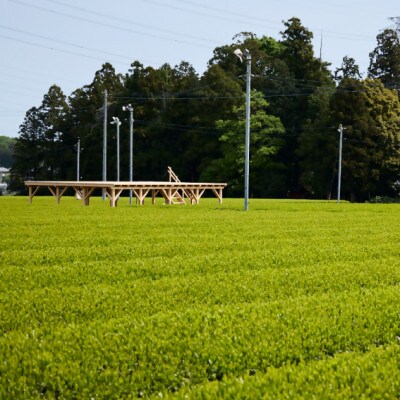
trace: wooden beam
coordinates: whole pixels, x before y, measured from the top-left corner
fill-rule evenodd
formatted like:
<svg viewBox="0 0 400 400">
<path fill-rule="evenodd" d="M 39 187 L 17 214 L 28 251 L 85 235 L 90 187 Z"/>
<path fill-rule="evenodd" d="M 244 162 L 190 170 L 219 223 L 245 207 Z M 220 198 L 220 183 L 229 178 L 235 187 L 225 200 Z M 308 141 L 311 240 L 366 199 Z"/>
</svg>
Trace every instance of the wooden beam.
<svg viewBox="0 0 400 400">
<path fill-rule="evenodd" d="M 140 205 L 142 205 L 144 204 L 144 200 L 147 194 L 149 193 L 150 189 L 136 188 L 138 189 L 133 189 L 133 193 L 134 193 Z"/>
<path fill-rule="evenodd" d="M 152 194 L 152 203 L 153 205 L 157 202 L 155 200 L 156 198 L 157 193 L 158 195 L 159 190 L 155 189 L 153 189 L 151 190 Z"/>
<path fill-rule="evenodd" d="M 95 187 L 82 187 L 82 199 L 83 205 L 88 206 L 89 204 L 89 200 L 91 195 L 95 189 Z"/>
<path fill-rule="evenodd" d="M 195 199 L 195 204 L 199 204 L 199 201 L 202 195 L 204 194 L 205 190 L 205 189 L 194 188 L 193 190 L 193 194 Z"/>
<path fill-rule="evenodd" d="M 33 186 L 29 186 L 29 204 L 33 204 L 32 203 L 33 198 L 39 189 L 41 187 L 37 186 L 35 187 Z"/>
<path fill-rule="evenodd" d="M 222 204 L 222 188 L 212 188 L 213 193 L 215 194 L 219 201 L 219 204 Z"/>
<path fill-rule="evenodd" d="M 123 189 L 110 188 L 106 188 L 106 194 L 107 196 L 110 200 L 110 206 L 112 207 L 116 207 L 118 204 L 118 200 L 123 190 Z"/>
<path fill-rule="evenodd" d="M 164 198 L 165 200 L 165 204 L 169 205 L 172 204 L 173 204 L 173 193 L 171 188 L 160 188 L 159 190 Z"/>
<path fill-rule="evenodd" d="M 63 187 L 65 188 L 59 187 L 57 185 L 56 192 L 57 204 L 60 204 L 60 200 L 63 195 L 68 188 L 69 187 Z"/>
<path fill-rule="evenodd" d="M 54 197 L 57 197 L 55 190 L 50 186 L 48 186 L 49 191 L 51 192 Z"/>
</svg>

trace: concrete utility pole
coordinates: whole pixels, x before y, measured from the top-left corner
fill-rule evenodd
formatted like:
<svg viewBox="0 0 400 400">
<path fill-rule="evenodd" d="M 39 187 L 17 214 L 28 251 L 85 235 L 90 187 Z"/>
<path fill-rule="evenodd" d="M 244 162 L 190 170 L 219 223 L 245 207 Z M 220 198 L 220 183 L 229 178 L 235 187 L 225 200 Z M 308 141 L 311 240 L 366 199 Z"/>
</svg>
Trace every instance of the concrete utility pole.
<svg viewBox="0 0 400 400">
<path fill-rule="evenodd" d="M 77 181 L 80 181 L 80 150 L 81 152 L 80 145 L 80 138 L 78 138 L 77 145 L 76 144 L 77 156 Z"/>
<path fill-rule="evenodd" d="M 243 53 L 240 49 L 235 49 L 234 53 L 242 62 L 244 56 L 246 59 L 247 68 L 246 71 L 246 116 L 245 139 L 245 166 L 244 189 L 244 210 L 247 211 L 248 209 L 249 187 L 249 168 L 250 134 L 250 103 L 251 81 L 251 56 L 249 50 L 245 49 Z"/>
<path fill-rule="evenodd" d="M 133 108 L 130 103 L 126 106 L 123 106 L 122 109 L 124 111 L 129 111 L 130 119 L 129 118 L 130 126 L 130 146 L 129 159 L 129 181 L 132 182 L 133 178 L 133 121 L 134 123 L 133 114 Z M 130 190 L 130 206 L 132 203 L 132 190 Z"/>
<path fill-rule="evenodd" d="M 245 199 L 244 210 L 247 211 L 248 209 L 249 187 L 249 162 L 250 140 L 250 101 L 251 79 L 251 56 L 248 50 L 245 50 L 246 61 L 247 65 L 246 80 L 246 123 L 245 146 Z"/>
<path fill-rule="evenodd" d="M 338 170 L 338 180 L 337 199 L 337 203 L 340 203 L 341 195 L 341 185 L 342 165 L 342 153 L 343 135 L 343 131 L 344 129 L 341 123 L 339 126 L 338 132 L 340 133 L 339 142 L 339 151 Z"/>
<path fill-rule="evenodd" d="M 121 123 L 118 117 L 112 117 L 113 119 L 114 120 L 109 123 L 111 124 L 115 124 L 116 126 L 116 132 L 117 150 L 117 180 L 119 183 L 120 179 L 120 132 L 119 128 L 121 124 Z"/>
<path fill-rule="evenodd" d="M 102 176 L 102 180 L 105 181 L 107 180 L 107 90 L 105 90 L 104 93 L 104 110 L 103 131 L 103 165 Z M 105 189 L 103 189 L 102 199 L 105 200 L 106 196 Z"/>
</svg>

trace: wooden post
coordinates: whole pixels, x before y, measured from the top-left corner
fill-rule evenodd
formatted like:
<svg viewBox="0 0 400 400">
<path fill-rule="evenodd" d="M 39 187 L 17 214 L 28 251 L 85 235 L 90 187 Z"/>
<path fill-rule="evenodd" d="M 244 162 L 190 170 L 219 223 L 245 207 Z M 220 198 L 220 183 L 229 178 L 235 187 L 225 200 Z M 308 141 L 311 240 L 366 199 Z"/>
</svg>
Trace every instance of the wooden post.
<svg viewBox="0 0 400 400">
<path fill-rule="evenodd" d="M 107 193 L 109 194 L 110 200 L 110 205 L 111 207 L 115 207 L 116 205 L 115 192 L 115 188 L 108 189 L 110 190 L 110 193 L 108 193 L 108 190 Z"/>
</svg>

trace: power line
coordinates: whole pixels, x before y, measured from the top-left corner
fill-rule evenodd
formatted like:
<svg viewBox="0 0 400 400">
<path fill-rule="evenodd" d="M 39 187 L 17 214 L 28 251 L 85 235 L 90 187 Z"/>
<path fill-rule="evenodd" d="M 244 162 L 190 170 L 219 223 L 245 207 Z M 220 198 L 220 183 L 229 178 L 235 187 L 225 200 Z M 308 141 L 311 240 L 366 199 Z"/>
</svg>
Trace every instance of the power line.
<svg viewBox="0 0 400 400">
<path fill-rule="evenodd" d="M 8 72 L 3 72 L 1 73 L 18 79 L 22 76 L 24 77 L 29 74 L 29 77 L 30 81 L 38 82 L 37 78 L 36 80 L 31 78 L 32 72 L 31 70 L 15 67 L 8 66 L 3 63 L 4 64 L 0 65 L 0 69 L 11 71 L 14 73 L 12 75 Z M 56 79 L 60 79 L 60 77 L 58 76 L 46 74 L 45 73 L 35 72 L 35 78 L 38 76 L 48 78 Z M 73 83 L 76 83 L 76 78 L 75 80 L 71 79 L 66 78 L 68 77 L 63 76 L 63 80 Z M 16 71 L 19 74 L 15 74 Z"/>
<path fill-rule="evenodd" d="M 215 11 L 219 13 L 224 13 L 224 15 L 228 14 L 241 17 L 241 19 L 233 19 L 218 15 L 202 12 L 162 3 L 156 0 L 142 0 L 142 2 L 153 4 L 160 7 L 172 9 L 187 13 L 215 19 L 222 20 L 229 22 L 251 24 L 252 28 L 253 26 L 264 28 L 269 27 L 265 24 L 274 24 L 268 28 L 276 29 L 276 25 L 281 26 L 281 21 L 278 22 L 261 18 L 249 16 L 243 14 L 208 6 L 201 5 L 192 1 L 180 0 L 176 0 L 182 3 L 187 4 L 206 9 Z M 366 35 L 354 34 L 332 31 L 323 29 L 325 35 L 342 39 L 354 38 L 360 40 L 369 40 L 374 37 Z M 255 23 L 253 20 L 259 20 L 263 24 Z M 248 21 L 244 20 L 243 17 L 250 20 Z M 321 31 L 320 27 L 317 31 Z"/>
<path fill-rule="evenodd" d="M 203 47 L 208 49 L 211 47 L 196 43 L 190 42 L 185 40 L 170 38 L 165 37 L 150 33 L 147 33 L 132 29 L 114 25 L 107 23 L 94 20 L 69 14 L 62 12 L 53 10 L 43 7 L 30 4 L 20 0 L 8 0 L 9 1 L 21 5 L 42 11 L 63 16 L 64 17 L 72 19 L 90 23 L 96 25 L 102 26 L 113 29 L 136 34 L 137 35 L 156 38 L 156 39 L 166 41 L 172 41 L 178 43 L 187 44 L 192 46 Z"/>
<path fill-rule="evenodd" d="M 215 15 L 198 11 L 190 10 L 181 7 L 175 6 L 169 4 L 165 4 L 155 0 L 141 0 L 147 4 L 153 4 L 160 7 L 172 9 L 180 11 L 187 13 L 201 16 L 209 18 L 221 20 L 229 22 L 238 23 L 249 23 L 248 21 L 244 21 L 243 20 L 229 18 Z M 252 26 L 254 26 L 263 27 L 265 30 L 266 25 L 264 23 L 263 25 L 252 22 Z"/>
<path fill-rule="evenodd" d="M 222 14 L 227 15 L 227 14 L 248 19 L 252 22 L 255 20 L 266 23 L 265 22 L 274 24 L 278 26 L 281 26 L 281 22 L 278 22 L 255 16 L 245 15 L 243 13 L 239 13 L 228 10 L 215 7 L 207 6 L 206 5 L 191 1 L 185 0 L 176 0 L 179 2 L 186 4 L 193 5 L 193 6 L 209 10 L 215 11 Z"/>
<path fill-rule="evenodd" d="M 154 31 L 158 31 L 164 33 L 166 33 L 177 36 L 182 36 L 182 33 L 157 27 L 126 19 L 109 15 L 92 10 L 86 9 L 79 6 L 74 6 L 59 0 L 43 0 L 55 4 L 61 5 L 68 8 L 78 10 L 87 14 L 97 15 L 98 16 L 112 20 L 125 23 L 131 25 L 138 26 Z M 185 33 L 185 37 L 204 42 L 213 43 L 215 42 L 210 39 L 207 39 L 189 34 Z"/>
<path fill-rule="evenodd" d="M 70 42 L 59 40 L 42 35 L 36 34 L 32 32 L 29 32 L 14 28 L 0 24 L 0 28 L 3 29 L 10 31 L 19 33 L 30 36 L 62 44 L 81 49 L 82 50 L 86 50 L 110 56 L 122 58 L 126 60 L 130 60 L 129 58 L 123 55 L 107 52 L 106 52 L 102 50 L 96 49 L 75 44 Z"/>
<path fill-rule="evenodd" d="M 61 49 L 54 47 L 48 46 L 41 44 L 30 42 L 25 40 L 19 39 L 5 35 L 0 34 L 1 38 L 24 44 L 41 48 L 48 49 L 59 52 L 71 55 L 78 56 L 86 58 L 95 60 L 100 61 L 103 63 L 105 62 L 104 58 L 97 57 L 95 56 L 91 56 L 86 54 L 82 54 L 74 52 L 67 50 Z M 125 64 L 117 63 L 113 63 L 119 65 L 123 65 Z"/>
</svg>

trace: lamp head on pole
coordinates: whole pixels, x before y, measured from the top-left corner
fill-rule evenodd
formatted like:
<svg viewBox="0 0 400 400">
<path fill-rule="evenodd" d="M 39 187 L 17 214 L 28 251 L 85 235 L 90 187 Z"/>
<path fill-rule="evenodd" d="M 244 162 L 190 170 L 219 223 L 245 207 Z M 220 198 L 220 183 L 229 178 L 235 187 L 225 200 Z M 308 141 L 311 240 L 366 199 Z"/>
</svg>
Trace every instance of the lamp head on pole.
<svg viewBox="0 0 400 400">
<path fill-rule="evenodd" d="M 125 111 L 133 111 L 133 108 L 131 104 L 126 105 L 128 106 L 122 106 L 122 110 Z"/>
<path fill-rule="evenodd" d="M 118 117 L 112 117 L 113 119 L 114 120 L 109 123 L 111 124 L 115 124 L 119 126 L 121 125 L 121 123 Z"/>
<path fill-rule="evenodd" d="M 239 58 L 242 63 L 243 61 L 243 54 L 241 50 L 239 49 L 235 49 L 234 52 L 235 55 Z"/>
<path fill-rule="evenodd" d="M 251 59 L 251 57 L 250 53 L 248 49 L 245 49 L 243 53 L 240 48 L 234 50 L 234 54 L 239 58 L 241 62 L 243 62 L 243 58 L 247 58 L 245 59 L 247 60 Z"/>
</svg>

